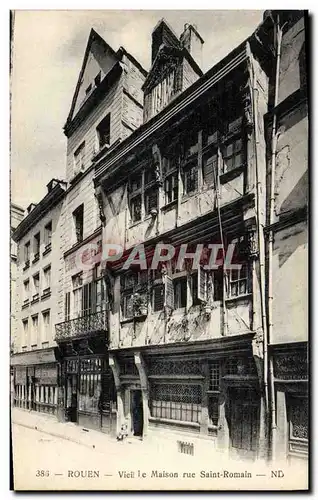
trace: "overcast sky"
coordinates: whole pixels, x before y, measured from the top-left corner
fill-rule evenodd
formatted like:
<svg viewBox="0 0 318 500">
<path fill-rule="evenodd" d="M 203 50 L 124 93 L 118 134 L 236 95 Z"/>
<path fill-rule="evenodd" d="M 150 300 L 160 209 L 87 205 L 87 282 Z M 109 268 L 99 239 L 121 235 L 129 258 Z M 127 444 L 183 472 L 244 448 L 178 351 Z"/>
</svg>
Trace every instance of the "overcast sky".
<svg viewBox="0 0 318 500">
<path fill-rule="evenodd" d="M 15 15 L 12 84 L 11 174 L 12 182 L 11 191 L 12 201 L 25 208 L 32 202 L 38 202 L 46 193 L 46 185 L 52 177 L 64 178 L 66 159 L 66 139 L 62 130 L 67 117 L 90 31 L 92 27 L 116 50 L 122 45 L 148 70 L 150 65 L 151 43 L 151 33 L 158 20 L 164 17 L 179 36 L 186 22 L 194 23 L 205 42 L 203 48 L 203 68 L 205 72 L 251 34 L 262 19 L 263 11 L 244 10 L 204 11 L 99 11 L 83 11 L 69 10 L 67 11 L 17 11 Z"/>
</svg>

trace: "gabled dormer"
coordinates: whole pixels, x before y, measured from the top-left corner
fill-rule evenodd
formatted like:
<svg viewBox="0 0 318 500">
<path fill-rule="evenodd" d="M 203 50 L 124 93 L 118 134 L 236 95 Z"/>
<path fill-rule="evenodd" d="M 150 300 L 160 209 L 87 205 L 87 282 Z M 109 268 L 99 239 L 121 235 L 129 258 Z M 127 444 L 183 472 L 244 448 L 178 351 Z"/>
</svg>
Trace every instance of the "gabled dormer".
<svg viewBox="0 0 318 500">
<path fill-rule="evenodd" d="M 77 83 L 66 123 L 64 127 L 64 132 L 67 137 L 67 157 L 66 180 L 73 184 L 83 177 L 89 168 L 112 148 L 142 124 L 143 118 L 143 93 L 141 89 L 147 73 L 136 59 L 122 47 L 115 52 L 93 28 L 90 33 Z"/>
<path fill-rule="evenodd" d="M 143 86 L 144 96 L 144 122 L 146 122 L 167 106 L 174 98 L 188 87 L 202 75 L 201 64 L 201 58 L 202 46 L 204 42 L 194 26 L 186 24 L 183 32 L 179 38 L 163 18 L 155 27 L 152 34 L 152 65 Z"/>
</svg>

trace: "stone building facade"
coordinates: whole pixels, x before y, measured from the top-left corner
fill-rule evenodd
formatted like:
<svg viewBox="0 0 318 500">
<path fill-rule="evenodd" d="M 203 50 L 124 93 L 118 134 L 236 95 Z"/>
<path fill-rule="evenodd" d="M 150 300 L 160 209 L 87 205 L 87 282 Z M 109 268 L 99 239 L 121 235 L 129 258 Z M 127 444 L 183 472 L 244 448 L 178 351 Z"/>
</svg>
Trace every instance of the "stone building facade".
<svg viewBox="0 0 318 500">
<path fill-rule="evenodd" d="M 11 365 L 13 369 L 14 403 L 17 407 L 57 414 L 57 365 L 54 352 L 56 344 L 54 340 L 55 334 L 55 324 L 58 320 L 58 306 L 56 299 L 59 287 L 59 260 L 60 256 L 59 243 L 61 236 L 61 230 L 60 220 L 62 205 L 62 200 L 65 194 L 66 183 L 53 178 L 47 186 L 47 194 L 37 205 L 32 204 L 28 207 L 26 215 L 14 231 L 13 238 L 17 245 L 17 274 L 15 295 L 12 299 L 12 305 L 15 309 L 15 322 L 18 338 L 14 345 L 14 353 L 11 358 Z"/>
<path fill-rule="evenodd" d="M 71 107 L 64 129 L 67 138 L 66 167 L 66 179 L 68 187 L 64 197 L 61 215 L 61 237 L 59 243 L 59 288 L 57 296 L 59 315 L 56 327 L 57 355 L 60 370 L 58 408 L 59 418 L 110 432 L 114 421 L 113 406 L 115 388 L 108 365 L 107 347 L 108 343 L 108 323 L 105 296 L 105 286 L 100 264 L 88 269 L 85 265 L 85 249 L 88 243 L 96 245 L 100 254 L 102 246 L 102 235 L 99 198 L 94 189 L 94 162 L 102 155 L 111 151 L 141 124 L 143 108 L 141 87 L 147 72 L 122 46 L 116 53 L 93 29 L 89 37 Z"/>
<path fill-rule="evenodd" d="M 55 355 L 58 378 L 55 407 L 59 418 L 118 435 L 124 424 L 130 436 L 159 439 L 184 453 L 195 454 L 217 448 L 232 457 L 254 460 L 261 458 L 306 459 L 308 443 L 307 392 L 307 158 L 308 122 L 306 82 L 306 55 L 307 23 L 304 11 L 265 11 L 263 21 L 252 35 L 203 75 L 200 67 L 203 41 L 195 26 L 187 24 L 179 37 L 164 19 L 158 22 L 152 33 L 151 67 L 148 73 L 123 47 L 116 52 L 92 29 L 64 131 L 67 138 L 66 188 L 59 204 L 59 230 L 56 240 Z M 167 245 L 174 247 L 174 255 L 151 267 L 162 255 L 157 248 L 168 252 Z M 216 268 L 206 268 L 212 253 L 210 244 L 218 248 Z M 230 251 L 235 268 L 226 268 L 224 258 Z M 196 250 L 201 251 L 196 270 L 191 266 Z M 26 236 L 17 228 L 17 237 L 23 247 Z M 192 253 L 181 265 L 179 260 L 184 252 Z"/>
</svg>

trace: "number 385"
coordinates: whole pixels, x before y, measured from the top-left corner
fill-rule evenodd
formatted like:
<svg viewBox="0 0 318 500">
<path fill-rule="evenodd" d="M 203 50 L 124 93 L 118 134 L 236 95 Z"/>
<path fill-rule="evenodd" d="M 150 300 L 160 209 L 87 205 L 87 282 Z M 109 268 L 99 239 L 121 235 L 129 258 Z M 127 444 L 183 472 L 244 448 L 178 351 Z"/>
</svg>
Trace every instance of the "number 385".
<svg viewBox="0 0 318 500">
<path fill-rule="evenodd" d="M 36 473 L 36 477 L 48 477 L 49 475 L 49 471 L 47 470 L 37 470 Z"/>
</svg>

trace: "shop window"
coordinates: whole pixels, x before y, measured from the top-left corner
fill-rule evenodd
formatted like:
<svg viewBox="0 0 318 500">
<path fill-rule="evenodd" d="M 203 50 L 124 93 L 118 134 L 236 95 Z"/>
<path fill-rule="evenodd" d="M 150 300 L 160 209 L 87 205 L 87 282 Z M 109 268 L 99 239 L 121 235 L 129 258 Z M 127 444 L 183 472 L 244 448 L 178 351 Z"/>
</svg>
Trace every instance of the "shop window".
<svg viewBox="0 0 318 500">
<path fill-rule="evenodd" d="M 292 395 L 288 395 L 287 402 L 289 426 L 289 446 L 290 452 L 301 453 L 307 452 L 308 440 L 308 423 L 309 419 L 308 408 L 308 398 L 305 396 Z"/>
<path fill-rule="evenodd" d="M 201 413 L 201 407 L 202 397 L 201 386 L 185 384 L 156 384 L 152 386 L 151 395 L 151 413 L 152 417 L 179 421 L 200 423 Z"/>
</svg>

